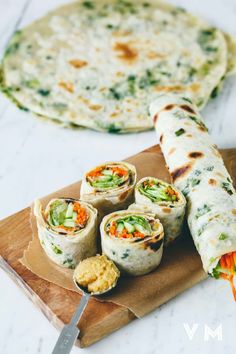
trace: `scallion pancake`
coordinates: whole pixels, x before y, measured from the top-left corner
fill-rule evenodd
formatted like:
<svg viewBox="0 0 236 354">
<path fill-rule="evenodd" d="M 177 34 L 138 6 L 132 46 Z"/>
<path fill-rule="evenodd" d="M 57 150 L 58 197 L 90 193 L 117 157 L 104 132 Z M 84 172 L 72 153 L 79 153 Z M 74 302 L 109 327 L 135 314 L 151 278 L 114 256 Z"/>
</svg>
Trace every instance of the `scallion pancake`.
<svg viewBox="0 0 236 354">
<path fill-rule="evenodd" d="M 110 0 L 108 1 L 78 1 L 59 8 L 25 28 L 15 33 L 5 53 L 2 65 L 2 82 L 5 92 L 20 106 L 41 116 L 68 124 L 86 127 L 101 131 L 118 132 L 140 131 L 152 128 L 153 124 L 148 115 L 148 107 L 159 92 L 185 92 L 200 108 L 204 106 L 226 75 L 228 69 L 232 70 L 234 64 L 228 48 L 232 48 L 232 41 L 227 40 L 222 32 L 190 14 L 183 9 L 158 1 L 140 1 Z"/>
</svg>

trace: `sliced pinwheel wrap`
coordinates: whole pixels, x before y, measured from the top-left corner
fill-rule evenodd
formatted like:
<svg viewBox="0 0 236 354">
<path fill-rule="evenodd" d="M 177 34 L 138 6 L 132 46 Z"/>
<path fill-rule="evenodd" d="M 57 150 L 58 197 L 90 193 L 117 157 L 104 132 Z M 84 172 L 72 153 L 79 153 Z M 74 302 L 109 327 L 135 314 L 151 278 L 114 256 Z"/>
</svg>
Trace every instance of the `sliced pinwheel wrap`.
<svg viewBox="0 0 236 354">
<path fill-rule="evenodd" d="M 135 190 L 135 204 L 132 204 L 129 208 L 129 210 L 138 210 L 143 212 L 147 212 L 155 214 L 160 220 L 164 228 L 165 235 L 164 240 L 165 245 L 167 245 L 174 241 L 181 233 L 185 212 L 186 202 L 185 198 L 181 192 L 177 188 L 170 184 L 159 179 L 152 177 L 145 177 L 137 183 Z"/>
<path fill-rule="evenodd" d="M 100 226 L 102 248 L 102 252 L 109 258 L 114 261 L 117 266 L 122 273 L 135 276 L 147 274 L 156 268 L 159 264 L 161 260 L 163 251 L 163 243 L 164 233 L 163 226 L 154 214 L 149 214 L 124 210 L 112 213 L 104 217 Z"/>
<path fill-rule="evenodd" d="M 126 209 L 134 200 L 134 188 L 136 181 L 136 167 L 126 162 L 108 162 L 95 167 L 86 173 L 83 178 L 80 191 L 81 199 L 91 203 L 99 212 L 100 218 L 109 213 L 116 210 Z"/>
<path fill-rule="evenodd" d="M 156 132 L 159 139 L 161 148 L 174 184 L 180 189 L 187 199 L 187 214 L 188 224 L 196 247 L 201 257 L 204 269 L 208 273 L 215 275 L 217 270 L 222 271 L 219 269 L 220 261 L 223 255 L 230 254 L 236 251 L 236 194 L 232 180 L 225 166 L 222 158 L 216 146 L 212 141 L 208 133 L 208 131 L 196 107 L 188 97 L 184 97 L 180 95 L 169 94 L 167 95 L 161 95 L 150 105 L 150 112 L 155 124 Z"/>
<path fill-rule="evenodd" d="M 97 210 L 92 206 L 84 201 L 67 198 L 60 198 L 56 199 L 52 199 L 47 205 L 45 209 L 43 209 L 41 202 L 36 199 L 34 206 L 34 214 L 37 220 L 38 234 L 41 244 L 48 257 L 57 264 L 64 267 L 73 269 L 80 261 L 88 257 L 96 255 L 97 249 Z"/>
</svg>

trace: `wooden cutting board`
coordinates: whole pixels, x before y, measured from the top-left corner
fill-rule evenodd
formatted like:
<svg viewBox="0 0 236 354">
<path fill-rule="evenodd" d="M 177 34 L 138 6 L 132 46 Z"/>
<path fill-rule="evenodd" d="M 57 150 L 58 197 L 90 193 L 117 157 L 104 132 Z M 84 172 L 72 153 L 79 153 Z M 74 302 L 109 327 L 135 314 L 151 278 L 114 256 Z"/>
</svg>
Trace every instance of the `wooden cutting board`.
<svg viewBox="0 0 236 354">
<path fill-rule="evenodd" d="M 30 212 L 29 207 L 1 221 L 0 222 L 0 254 L 3 258 L 0 257 L 0 267 L 4 269 L 18 286 L 23 289 L 28 298 L 40 309 L 53 325 L 60 329 L 62 328 L 63 324 L 68 323 L 75 309 L 81 298 L 80 294 L 70 291 L 48 282 L 38 277 L 23 266 L 19 261 L 32 236 L 29 220 Z M 136 318 L 134 314 L 127 308 L 108 302 L 99 302 L 92 298 L 87 307 L 79 324 L 81 332 L 78 340 L 76 344 L 82 347 L 88 346 L 104 337 L 106 335 L 118 329 Z M 145 164 L 148 160 L 148 156 L 155 154 L 161 166 L 164 166 L 163 159 L 159 146 L 154 146 L 126 160 L 136 163 L 135 159 L 139 156 L 143 157 L 143 171 L 140 171 L 139 176 L 145 176 Z M 221 151 L 227 168 L 235 182 L 236 180 L 236 149 L 227 149 Z M 66 192 L 69 187 L 66 187 L 59 191 L 61 196 L 66 196 Z M 158 177 L 162 178 L 162 172 L 161 170 Z M 74 185 L 78 185 L 77 181 Z M 187 288 L 183 288 L 180 292 Z"/>
</svg>

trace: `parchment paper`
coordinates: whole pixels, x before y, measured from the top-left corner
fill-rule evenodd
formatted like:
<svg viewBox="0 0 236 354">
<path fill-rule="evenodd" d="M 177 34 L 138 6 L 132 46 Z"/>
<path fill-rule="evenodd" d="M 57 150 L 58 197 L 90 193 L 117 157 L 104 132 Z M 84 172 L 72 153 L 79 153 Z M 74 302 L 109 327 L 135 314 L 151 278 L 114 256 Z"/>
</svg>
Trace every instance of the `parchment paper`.
<svg viewBox="0 0 236 354">
<path fill-rule="evenodd" d="M 125 277 L 121 278 L 116 288 L 111 293 L 95 298 L 99 301 L 110 301 L 122 306 L 129 308 L 137 317 L 141 317 L 195 284 L 207 278 L 207 276 L 203 270 L 200 258 L 193 244 L 192 239 L 186 226 L 183 228 L 183 235 L 178 241 L 164 250 L 163 258 L 159 267 L 154 271 L 148 275 L 136 277 Z M 36 221 L 31 212 L 32 239 L 20 262 L 38 276 L 48 281 L 70 290 L 77 291 L 72 280 L 72 270 L 62 268 L 56 265 L 47 257 L 42 248 L 38 239 Z M 165 162 L 161 152 L 155 153 L 145 150 L 145 151 L 127 160 L 135 165 L 137 169 L 139 179 L 145 176 L 153 176 L 168 181 L 170 180 L 168 171 L 165 166 Z M 80 181 L 48 196 L 41 199 L 44 205 L 53 197 L 70 197 L 79 198 Z"/>
</svg>

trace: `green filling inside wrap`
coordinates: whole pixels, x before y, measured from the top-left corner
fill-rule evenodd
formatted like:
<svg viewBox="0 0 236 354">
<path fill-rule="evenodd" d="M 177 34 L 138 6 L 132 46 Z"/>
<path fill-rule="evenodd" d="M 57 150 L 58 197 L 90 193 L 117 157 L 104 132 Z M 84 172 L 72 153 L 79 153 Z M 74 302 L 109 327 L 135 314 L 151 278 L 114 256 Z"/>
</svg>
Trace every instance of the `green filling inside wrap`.
<svg viewBox="0 0 236 354">
<path fill-rule="evenodd" d="M 170 202 L 174 202 L 178 201 L 178 198 L 176 193 L 174 189 L 168 184 L 167 183 L 161 182 L 154 180 L 145 180 L 139 187 L 139 192 L 149 198 L 151 201 L 156 202 L 160 202 L 165 201 Z"/>
<path fill-rule="evenodd" d="M 150 225 L 149 223 L 144 217 L 132 215 L 133 216 L 130 216 L 123 218 L 117 220 L 117 231 L 122 233 L 123 229 L 126 229 L 128 233 L 132 233 L 136 231 L 140 232 L 145 235 L 149 235 L 150 234 L 152 230 Z"/>
<path fill-rule="evenodd" d="M 85 221 L 87 220 L 83 220 L 83 225 L 78 222 L 78 210 L 74 212 L 74 203 L 72 202 L 68 202 L 64 200 L 55 200 L 50 206 L 50 208 L 47 219 L 49 224 L 54 227 L 59 227 L 63 226 L 67 228 L 83 228 L 85 225 Z M 84 208 L 81 207 L 81 210 L 85 213 Z"/>
<path fill-rule="evenodd" d="M 153 220 L 149 220 L 141 216 L 137 215 L 129 215 L 111 222 L 107 226 L 107 230 L 111 235 L 119 237 L 144 237 L 150 235 L 155 228 L 155 224 Z"/>
<path fill-rule="evenodd" d="M 94 188 L 101 189 L 106 189 L 119 187 L 127 181 L 129 177 L 129 171 L 125 168 L 123 166 L 109 165 L 111 166 L 106 166 L 99 168 L 96 169 L 88 173 L 87 178 L 90 183 Z"/>
<path fill-rule="evenodd" d="M 68 206 L 66 202 L 64 201 L 57 200 L 53 202 L 50 207 L 50 210 L 48 218 L 49 224 L 53 226 L 58 226 L 63 224 L 65 220 L 67 210 Z"/>
</svg>

